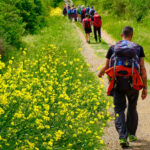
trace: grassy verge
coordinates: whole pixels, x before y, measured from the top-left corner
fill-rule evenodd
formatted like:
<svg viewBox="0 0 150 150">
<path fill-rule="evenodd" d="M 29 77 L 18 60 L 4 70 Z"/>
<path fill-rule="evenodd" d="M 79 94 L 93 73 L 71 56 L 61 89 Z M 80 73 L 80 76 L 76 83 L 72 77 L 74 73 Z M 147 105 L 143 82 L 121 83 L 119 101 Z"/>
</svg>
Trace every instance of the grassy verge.
<svg viewBox="0 0 150 150">
<path fill-rule="evenodd" d="M 149 63 L 150 61 L 150 55 L 149 48 L 150 38 L 149 29 L 144 26 L 143 24 L 139 24 L 132 20 L 124 20 L 119 18 L 119 19 L 112 16 L 106 15 L 104 15 L 103 18 L 103 28 L 111 35 L 112 35 L 113 38 L 117 40 L 121 40 L 121 38 L 120 34 L 124 26 L 130 25 L 131 26 L 134 28 L 134 36 L 133 41 L 141 45 L 142 46 L 143 46 L 146 56 L 146 59 Z"/>
<path fill-rule="evenodd" d="M 101 138 L 106 121 L 111 120 L 107 109 L 109 109 L 110 103 L 107 98 L 103 94 L 103 84 L 100 85 L 94 74 L 89 71 L 89 65 L 84 62 L 84 58 L 80 53 L 81 47 L 80 49 L 81 43 L 75 29 L 66 18 L 57 16 L 49 18 L 49 26 L 45 28 L 37 35 L 29 35 L 23 38 L 27 48 L 22 48 L 20 53 L 12 55 L 12 59 L 9 60 L 9 65 L 5 67 L 5 65 L 0 61 L 0 69 L 4 67 L 4 71 L 1 75 L 0 82 L 0 93 L 1 91 L 0 100 L 0 149 L 5 150 L 10 150 L 14 149 L 18 150 L 27 149 L 33 150 L 50 149 L 56 150 L 57 149 L 101 149 L 104 144 Z"/>
<path fill-rule="evenodd" d="M 148 94 L 150 94 L 150 80 L 147 81 L 148 87 Z"/>
</svg>

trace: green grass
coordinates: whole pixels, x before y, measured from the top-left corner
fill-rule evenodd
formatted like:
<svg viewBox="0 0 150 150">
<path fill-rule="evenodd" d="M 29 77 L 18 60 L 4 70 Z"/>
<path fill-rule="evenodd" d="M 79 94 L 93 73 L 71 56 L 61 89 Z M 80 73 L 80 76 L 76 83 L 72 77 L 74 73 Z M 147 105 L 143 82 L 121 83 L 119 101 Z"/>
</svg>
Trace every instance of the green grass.
<svg viewBox="0 0 150 150">
<path fill-rule="evenodd" d="M 103 16 L 102 14 L 103 24 L 103 29 L 105 29 L 116 41 L 121 40 L 121 33 L 123 28 L 128 25 L 133 27 L 134 29 L 134 34 L 133 41 L 141 45 L 142 46 L 143 46 L 146 56 L 146 59 L 149 63 L 150 61 L 150 55 L 149 48 L 150 38 L 149 29 L 142 24 L 140 23 L 138 23 L 133 20 L 124 20 L 121 18 L 116 18 L 113 16 L 104 14 Z"/>
<path fill-rule="evenodd" d="M 0 129 L 1 127 L 0 136 L 0 149 L 5 150 L 10 150 L 14 149 L 18 150 L 27 149 L 33 150 L 34 149 L 39 150 L 51 149 L 55 150 L 62 149 L 60 150 L 73 149 L 95 149 L 93 148 L 101 149 L 104 145 L 101 137 L 103 133 L 103 129 L 106 125 L 107 121 L 110 117 L 107 111 L 110 105 L 109 99 L 105 97 L 103 91 L 103 85 L 99 83 L 93 72 L 90 72 L 89 68 L 80 52 L 81 42 L 75 28 L 68 20 L 69 19 L 62 17 L 49 17 L 49 25 L 42 30 L 36 35 L 29 35 L 23 38 L 23 39 L 26 44 L 26 48 L 22 48 L 18 54 L 12 53 L 10 57 L 15 57 L 9 63 L 2 74 L 0 80 L 1 84 L 0 85 L 1 92 L 0 99 Z"/>
<path fill-rule="evenodd" d="M 148 87 L 148 94 L 150 94 L 150 80 L 147 81 Z"/>
</svg>

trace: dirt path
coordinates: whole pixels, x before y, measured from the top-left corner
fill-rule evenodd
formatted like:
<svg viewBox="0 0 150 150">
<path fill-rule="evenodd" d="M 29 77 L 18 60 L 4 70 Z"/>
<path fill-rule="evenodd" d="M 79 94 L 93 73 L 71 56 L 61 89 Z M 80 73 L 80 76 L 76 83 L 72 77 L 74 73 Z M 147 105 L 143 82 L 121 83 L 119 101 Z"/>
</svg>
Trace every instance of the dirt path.
<svg viewBox="0 0 150 150">
<path fill-rule="evenodd" d="M 137 133 L 138 141 L 134 142 L 135 143 L 130 143 L 130 147 L 129 150 L 150 150 L 150 109 L 149 110 L 150 104 L 150 96 L 148 95 L 147 99 L 143 101 L 142 101 L 140 97 L 138 103 L 139 121 L 139 125 L 137 131 Z M 88 44 L 87 44 L 84 36 L 80 29 L 74 24 L 80 37 L 82 41 L 82 49 L 83 47 L 82 53 L 85 58 L 86 62 L 88 62 L 90 65 L 91 71 L 95 72 L 97 75 L 97 67 L 104 64 L 105 62 L 105 58 L 101 58 L 96 55 L 94 49 Z M 112 121 L 111 120 L 110 125 L 106 130 L 105 135 L 103 138 L 106 144 L 108 149 L 113 150 L 121 150 L 119 143 L 118 135 L 115 128 L 114 121 Z M 103 39 L 109 46 L 114 44 L 116 43 L 103 29 L 102 32 L 102 37 Z M 150 80 L 150 65 L 147 63 L 145 63 L 147 71 L 148 77 Z M 106 76 L 104 77 L 105 83 L 105 87 L 107 87 L 107 81 Z M 72 1 L 73 0 L 70 0 L 71 4 L 73 4 Z M 98 50 L 101 51 L 105 51 L 102 49 Z M 66 2 L 68 1 L 66 0 L 65 0 Z"/>
</svg>

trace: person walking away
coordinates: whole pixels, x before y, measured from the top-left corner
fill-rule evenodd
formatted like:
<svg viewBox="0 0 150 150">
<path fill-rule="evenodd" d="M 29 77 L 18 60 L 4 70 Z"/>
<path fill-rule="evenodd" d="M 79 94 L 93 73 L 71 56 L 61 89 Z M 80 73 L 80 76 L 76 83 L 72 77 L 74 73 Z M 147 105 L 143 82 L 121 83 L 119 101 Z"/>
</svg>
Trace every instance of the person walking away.
<svg viewBox="0 0 150 150">
<path fill-rule="evenodd" d="M 77 9 L 75 7 L 73 10 L 73 17 L 75 22 L 77 22 L 77 16 L 78 18 Z"/>
<path fill-rule="evenodd" d="M 93 24 L 94 32 L 95 41 L 97 42 L 97 33 L 98 31 L 99 41 L 100 43 L 101 41 L 101 29 L 102 23 L 101 16 L 97 14 L 99 13 L 95 12 L 94 16 L 94 20 Z"/>
<path fill-rule="evenodd" d="M 83 19 L 84 19 L 86 14 L 86 10 L 84 6 L 83 5 L 81 12 L 81 21 L 83 21 Z"/>
<path fill-rule="evenodd" d="M 72 22 L 72 8 L 71 10 L 70 6 L 68 6 L 68 17 L 71 22 Z"/>
<path fill-rule="evenodd" d="M 86 9 L 86 14 L 89 14 L 90 12 L 90 7 L 88 5 Z"/>
<path fill-rule="evenodd" d="M 122 41 L 120 41 L 114 45 L 110 47 L 106 56 L 106 62 L 105 66 L 101 69 L 99 75 L 98 73 L 99 78 L 103 76 L 105 72 L 111 77 L 110 84 L 108 91 L 108 95 L 112 95 L 114 100 L 114 104 L 115 108 L 114 107 L 115 115 L 115 123 L 116 129 L 119 135 L 120 143 L 120 144 L 123 148 L 129 146 L 127 139 L 129 136 L 129 141 L 132 142 L 136 140 L 137 140 L 136 133 L 137 128 L 138 124 L 138 120 L 137 103 L 139 95 L 139 90 L 142 89 L 141 99 L 142 97 L 143 101 L 147 96 L 147 75 L 144 63 L 144 59 L 145 55 L 142 47 L 139 45 L 135 43 L 131 42 L 133 35 L 133 28 L 129 26 L 125 26 L 123 30 L 121 35 L 122 37 Z M 126 97 L 128 100 L 127 117 L 125 117 L 126 101 Z M 124 119 L 127 118 L 127 120 Z"/>
<path fill-rule="evenodd" d="M 89 44 L 90 42 L 90 33 L 92 32 L 91 27 L 91 19 L 90 19 L 88 14 L 86 14 L 84 19 L 83 20 L 83 27 L 85 31 L 86 36 L 86 40 Z"/>
<path fill-rule="evenodd" d="M 90 16 L 93 23 L 94 20 L 94 17 L 95 11 L 93 6 L 91 6 L 90 12 Z"/>
<path fill-rule="evenodd" d="M 78 17 L 78 21 L 81 22 L 81 13 L 80 15 L 81 10 L 81 6 L 79 5 L 77 9 Z"/>
<path fill-rule="evenodd" d="M 67 8 L 65 4 L 63 10 L 63 15 L 66 16 L 67 14 Z"/>
</svg>

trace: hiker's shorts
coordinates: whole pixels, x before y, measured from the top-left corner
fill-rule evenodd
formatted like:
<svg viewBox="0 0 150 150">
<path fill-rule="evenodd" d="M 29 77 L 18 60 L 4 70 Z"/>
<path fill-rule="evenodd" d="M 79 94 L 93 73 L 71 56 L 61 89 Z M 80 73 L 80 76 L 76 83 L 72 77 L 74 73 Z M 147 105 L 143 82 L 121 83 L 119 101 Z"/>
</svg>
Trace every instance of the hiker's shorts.
<svg viewBox="0 0 150 150">
<path fill-rule="evenodd" d="M 85 28 L 85 33 L 91 33 L 92 31 L 92 29 L 90 28 Z"/>
</svg>

